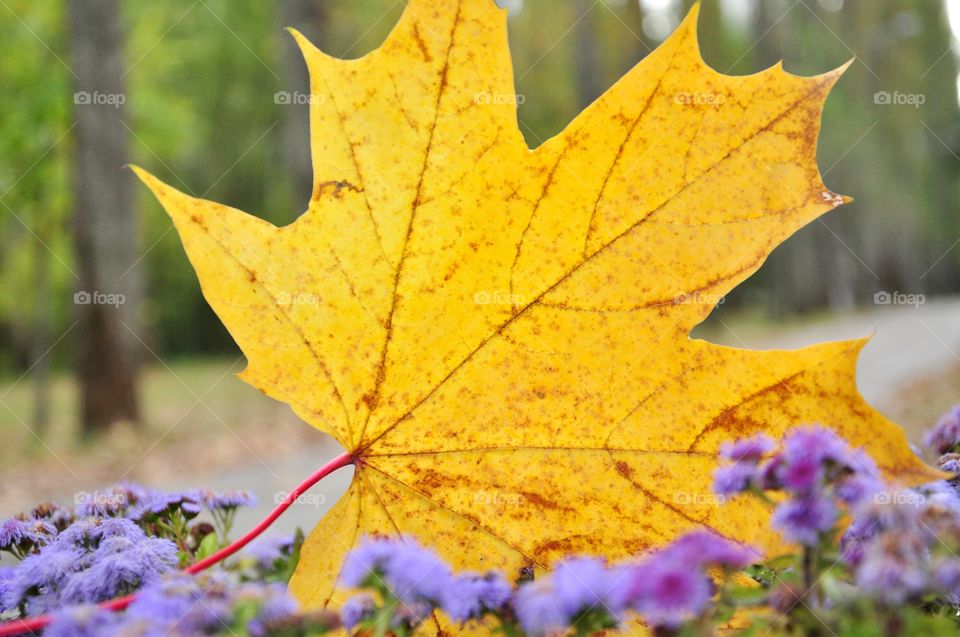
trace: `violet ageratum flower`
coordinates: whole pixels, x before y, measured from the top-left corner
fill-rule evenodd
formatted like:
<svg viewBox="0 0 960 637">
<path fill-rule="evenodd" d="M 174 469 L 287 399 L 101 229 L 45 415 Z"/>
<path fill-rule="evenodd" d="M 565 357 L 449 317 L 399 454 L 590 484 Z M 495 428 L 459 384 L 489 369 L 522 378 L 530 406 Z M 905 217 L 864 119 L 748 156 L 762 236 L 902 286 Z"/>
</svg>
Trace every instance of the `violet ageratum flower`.
<svg viewBox="0 0 960 637">
<path fill-rule="evenodd" d="M 267 637 L 271 634 L 275 634 L 273 628 L 294 617 L 299 609 L 298 604 L 287 591 L 285 585 L 275 582 L 264 585 L 260 584 L 245 584 L 237 593 L 238 599 L 252 598 L 257 604 L 256 616 L 248 622 L 246 628 L 251 637 Z"/>
<path fill-rule="evenodd" d="M 736 462 L 757 462 L 765 455 L 774 449 L 775 443 L 772 439 L 764 434 L 759 434 L 753 437 L 725 443 L 721 446 L 720 455 L 724 458 Z"/>
<path fill-rule="evenodd" d="M 696 530 L 687 533 L 677 539 L 661 551 L 673 555 L 679 563 L 687 564 L 694 568 L 709 566 L 720 566 L 726 568 L 739 569 L 747 566 L 754 562 L 759 556 L 759 552 L 753 549 L 739 545 L 722 537 L 704 530 Z"/>
<path fill-rule="evenodd" d="M 909 532 L 887 532 L 865 545 L 861 559 L 855 570 L 855 581 L 861 590 L 890 605 L 896 606 L 908 599 L 917 597 L 930 590 L 931 580 L 927 571 L 927 549 L 922 540 Z"/>
<path fill-rule="evenodd" d="M 574 617 L 580 613 L 596 609 L 604 611 L 616 619 L 625 609 L 629 592 L 633 582 L 626 572 L 607 568 L 603 560 L 590 557 L 566 558 L 555 565 L 551 578 L 555 594 L 568 617 Z"/>
<path fill-rule="evenodd" d="M 188 518 L 196 516 L 201 511 L 202 505 L 200 500 L 196 493 L 191 491 L 180 493 L 149 492 L 134 506 L 130 508 L 127 514 L 129 518 L 138 521 L 145 521 L 160 516 L 168 515 L 179 509 Z"/>
<path fill-rule="evenodd" d="M 340 612 L 341 621 L 345 628 L 352 631 L 360 622 L 373 617 L 375 608 L 374 598 L 369 594 L 366 593 L 350 597 L 341 607 Z"/>
<path fill-rule="evenodd" d="M 87 603 L 103 601 L 132 591 L 139 586 L 156 581 L 160 575 L 173 569 L 177 562 L 177 547 L 168 540 L 156 538 L 144 538 L 137 541 L 121 536 L 105 538 L 93 554 L 93 561 L 89 568 L 74 574 L 62 588 L 62 599 L 68 603 Z"/>
<path fill-rule="evenodd" d="M 751 463 L 743 462 L 736 462 L 729 465 L 718 467 L 714 473 L 713 491 L 719 495 L 733 495 L 745 492 L 757 484 L 759 476 L 759 472 L 757 466 Z"/>
<path fill-rule="evenodd" d="M 925 446 L 932 448 L 939 454 L 943 454 L 953 450 L 960 442 L 960 405 L 955 406 L 942 417 L 935 427 L 928 432 L 924 438 L 924 442 Z"/>
<path fill-rule="evenodd" d="M 269 570 L 275 568 L 276 562 L 284 559 L 290 556 L 294 545 L 294 536 L 283 536 L 281 537 L 272 537 L 262 538 L 251 544 L 247 549 L 246 554 L 254 560 L 260 569 Z"/>
<path fill-rule="evenodd" d="M 831 498 L 823 494 L 814 494 L 797 497 L 786 501 L 777 506 L 772 518 L 772 526 L 784 535 L 789 541 L 810 546 L 818 544 L 821 534 L 834 528 L 837 521 L 838 511 Z"/>
<path fill-rule="evenodd" d="M 399 545 L 384 567 L 385 578 L 393 594 L 407 604 L 425 600 L 436 603 L 442 599 L 444 592 L 449 586 L 453 576 L 451 568 L 434 553 L 408 538 Z"/>
<path fill-rule="evenodd" d="M 155 582 L 140 589 L 137 596 L 126 611 L 127 616 L 160 625 L 170 624 L 185 616 L 191 608 L 197 605 L 203 594 L 203 590 L 197 578 L 183 572 L 172 572 Z"/>
<path fill-rule="evenodd" d="M 564 609 L 564 605 L 557 596 L 549 580 L 536 580 L 518 587 L 513 599 L 513 607 L 520 625 L 527 635 L 534 637 L 555 633 L 567 627 L 571 619 Z"/>
<path fill-rule="evenodd" d="M 636 567 L 631 606 L 645 618 L 649 624 L 673 629 L 702 614 L 708 606 L 712 592 L 711 582 L 702 569 L 690 567 L 677 561 L 668 552 L 664 551 L 650 556 Z"/>
<path fill-rule="evenodd" d="M 232 489 L 221 492 L 215 492 L 211 490 L 201 490 L 194 494 L 194 499 L 201 502 L 210 510 L 228 510 L 237 508 L 254 506 L 257 501 L 255 496 L 247 490 Z"/>
<path fill-rule="evenodd" d="M 384 584 L 394 596 L 407 604 L 423 601 L 439 603 L 452 581 L 452 571 L 436 554 L 424 548 L 411 537 L 397 539 L 374 538 L 364 540 L 361 545 L 348 554 L 341 571 L 341 581 L 347 586 L 357 587 L 369 584 Z"/>
<path fill-rule="evenodd" d="M 16 568 L 6 591 L 7 596 L 4 600 L 4 607 L 15 608 L 28 601 L 32 603 L 31 612 L 46 612 L 54 610 L 60 606 L 59 590 L 71 576 L 87 567 L 91 560 L 90 555 L 81 549 L 69 547 L 61 548 L 54 545 L 48 545 L 40 553 L 29 555 Z"/>
<path fill-rule="evenodd" d="M 48 521 L 28 518 L 24 516 L 15 516 L 0 523 L 0 550 L 6 550 L 16 552 L 45 544 L 57 534 L 57 529 Z"/>
<path fill-rule="evenodd" d="M 340 580 L 346 587 L 360 587 L 365 585 L 371 577 L 383 572 L 385 565 L 392 555 L 399 542 L 391 539 L 373 537 L 363 538 L 359 545 L 348 553 L 341 568 Z"/>
<path fill-rule="evenodd" d="M 69 607 L 58 611 L 54 614 L 51 624 L 43 633 L 44 637 L 104 637 L 123 620 L 109 611 L 103 610 L 95 606 L 84 605 Z"/>
<path fill-rule="evenodd" d="M 463 622 L 481 617 L 486 611 L 496 611 L 502 608 L 510 598 L 511 588 L 508 582 L 498 573 L 491 572 L 484 575 L 480 575 L 472 573 L 462 573 L 453 578 L 450 586 L 445 592 L 440 602 L 441 609 L 454 621 Z"/>
<path fill-rule="evenodd" d="M 786 434 L 783 438 L 783 455 L 789 463 L 808 458 L 820 462 L 829 461 L 840 464 L 850 464 L 852 460 L 852 451 L 846 442 L 833 431 L 819 425 L 797 427 Z"/>
</svg>

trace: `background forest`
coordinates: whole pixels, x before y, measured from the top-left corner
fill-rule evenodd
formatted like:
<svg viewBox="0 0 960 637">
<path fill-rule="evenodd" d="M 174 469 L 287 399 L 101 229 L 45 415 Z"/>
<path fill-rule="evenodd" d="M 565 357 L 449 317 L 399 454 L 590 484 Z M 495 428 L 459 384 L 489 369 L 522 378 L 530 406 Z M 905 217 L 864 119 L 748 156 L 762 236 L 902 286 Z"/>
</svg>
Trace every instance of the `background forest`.
<svg viewBox="0 0 960 637">
<path fill-rule="evenodd" d="M 306 70 L 284 26 L 295 26 L 331 55 L 357 58 L 380 43 L 403 9 L 403 0 L 0 0 L 0 393 L 0 464 L 48 467 L 53 480 L 80 482 L 191 473 L 199 462 L 208 468 L 260 463 L 276 478 L 272 459 L 293 441 L 311 440 L 309 428 L 231 377 L 244 366 L 238 350 L 204 301 L 170 220 L 124 164 L 139 163 L 179 189 L 249 211 L 281 225 L 297 218 L 310 193 Z M 855 196 L 856 202 L 808 226 L 775 252 L 758 274 L 728 297 L 708 323 L 746 321 L 762 327 L 887 305 L 885 294 L 947 296 L 960 289 L 960 116 L 957 91 L 960 3 L 947 0 L 704 0 L 699 30 L 705 58 L 716 70 L 734 74 L 753 73 L 782 59 L 788 72 L 814 75 L 856 58 L 827 103 L 819 150 L 821 170 L 830 189 Z M 521 129 L 531 147 L 542 143 L 671 32 L 692 3 L 684 0 L 501 0 L 508 6 Z M 182 454 L 203 436 L 205 453 L 191 460 Z M 125 453 L 123 467 L 110 459 Z M 55 491 L 41 479 L 38 490 Z"/>
</svg>

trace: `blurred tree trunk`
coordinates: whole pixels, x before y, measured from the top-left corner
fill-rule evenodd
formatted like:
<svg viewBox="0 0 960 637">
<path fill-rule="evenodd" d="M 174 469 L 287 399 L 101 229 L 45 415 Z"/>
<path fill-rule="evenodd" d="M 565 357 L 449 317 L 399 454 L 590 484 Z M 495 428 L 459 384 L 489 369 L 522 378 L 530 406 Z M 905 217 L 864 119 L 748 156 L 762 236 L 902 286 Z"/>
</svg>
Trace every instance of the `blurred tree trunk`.
<svg viewBox="0 0 960 637">
<path fill-rule="evenodd" d="M 596 0 L 575 0 L 574 5 L 574 12 L 577 20 L 574 26 L 574 49 L 576 80 L 576 88 L 579 105 L 585 107 L 594 101 L 604 91 L 602 66 L 599 57 L 599 49 L 600 43 L 597 36 L 597 12 L 604 10 L 596 4 Z"/>
<path fill-rule="evenodd" d="M 136 308 L 141 292 L 137 247 L 138 226 L 133 203 L 131 175 L 123 167 L 128 163 L 127 130 L 123 122 L 125 95 L 119 0 L 70 0 L 68 4 L 71 64 L 75 77 L 75 117 L 77 122 L 73 161 L 73 235 L 79 282 L 73 305 L 78 323 L 76 334 L 76 369 L 81 389 L 83 433 L 92 434 L 116 421 L 139 421 L 137 382 L 138 354 Z"/>
<path fill-rule="evenodd" d="M 37 436 L 43 438 L 49 426 L 50 382 L 50 358 L 52 310 L 50 276 L 51 263 L 43 242 L 39 240 L 34 243 L 33 266 L 33 298 L 34 302 L 32 332 L 30 347 L 30 366 L 34 401 L 32 419 L 32 428 Z M 45 229 L 38 227 L 36 231 L 43 237 L 49 236 Z"/>
<path fill-rule="evenodd" d="M 303 205 L 311 199 L 313 174 L 310 150 L 309 105 L 302 99 L 291 99 L 289 103 L 281 104 L 281 161 L 285 173 L 289 175 L 291 194 L 296 205 Z M 323 2 L 319 0 L 286 0 L 280 4 L 280 18 L 284 27 L 293 27 L 303 33 L 308 39 L 321 48 L 325 45 L 324 39 L 327 17 Z M 294 39 L 290 38 L 283 51 L 281 73 L 281 91 L 294 96 L 306 96 L 310 94 L 309 75 L 302 55 Z"/>
</svg>

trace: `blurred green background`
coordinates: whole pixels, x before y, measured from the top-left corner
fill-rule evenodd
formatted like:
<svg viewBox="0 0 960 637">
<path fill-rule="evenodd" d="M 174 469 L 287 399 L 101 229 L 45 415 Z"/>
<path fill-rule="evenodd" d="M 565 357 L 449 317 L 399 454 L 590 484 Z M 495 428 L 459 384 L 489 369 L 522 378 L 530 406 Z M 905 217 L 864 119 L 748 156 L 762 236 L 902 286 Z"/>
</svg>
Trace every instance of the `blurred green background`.
<svg viewBox="0 0 960 637">
<path fill-rule="evenodd" d="M 245 442 L 269 419 L 274 438 L 281 421 L 291 421 L 287 434 L 307 429 L 229 376 L 243 367 L 239 352 L 201 297 L 197 281 L 168 218 L 120 161 L 103 168 L 118 176 L 112 186 L 130 194 L 129 205 L 98 211 L 101 222 L 118 219 L 117 252 L 96 281 L 130 280 L 128 306 L 119 346 L 135 351 L 125 374 L 138 395 L 136 408 L 119 420 L 141 420 L 140 434 L 116 433 L 111 417 L 85 411 L 76 376 L 90 374 L 110 391 L 108 348 L 83 354 L 90 324 L 73 295 L 84 288 L 85 257 L 76 240 L 80 166 L 83 144 L 96 147 L 96 138 L 86 138 L 75 93 L 87 85 L 78 67 L 107 78 L 123 100 L 122 108 L 103 110 L 107 137 L 133 161 L 187 192 L 232 205 L 280 224 L 290 222 L 304 209 L 309 196 L 307 105 L 296 97 L 308 93 L 302 59 L 282 26 L 295 26 L 328 53 L 357 58 L 380 43 L 403 9 L 403 0 L 0 0 L 0 428 L 7 467 L 35 461 L 74 471 L 74 454 L 93 454 L 82 435 L 109 432 L 111 444 L 135 458 L 211 435 L 219 420 L 236 448 L 269 445 L 268 441 Z M 804 229 L 774 253 L 757 275 L 734 292 L 709 321 L 746 316 L 759 325 L 873 306 L 878 292 L 950 296 L 960 288 L 958 53 L 960 6 L 949 0 L 705 0 L 699 27 L 704 56 L 715 69 L 732 74 L 753 73 L 783 58 L 788 72 L 818 74 L 856 58 L 827 103 L 818 159 L 828 187 L 857 201 Z M 688 0 L 511 0 L 509 25 L 522 131 L 532 147 L 561 130 L 574 115 L 668 35 L 690 7 Z M 95 5 L 102 13 L 85 32 L 78 29 L 78 13 Z M 110 57 L 100 65 L 85 44 Z"/>
</svg>

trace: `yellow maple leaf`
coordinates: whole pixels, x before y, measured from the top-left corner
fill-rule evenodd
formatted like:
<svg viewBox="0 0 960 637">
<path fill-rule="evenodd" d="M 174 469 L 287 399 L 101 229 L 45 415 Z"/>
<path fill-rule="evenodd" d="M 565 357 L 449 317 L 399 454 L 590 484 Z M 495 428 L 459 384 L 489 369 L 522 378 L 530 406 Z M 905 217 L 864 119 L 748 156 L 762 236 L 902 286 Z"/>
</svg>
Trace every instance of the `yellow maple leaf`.
<svg viewBox="0 0 960 637">
<path fill-rule="evenodd" d="M 243 379 L 280 401 L 355 455 L 354 483 L 307 541 L 291 590 L 309 608 L 340 597 L 336 579 L 344 555 L 364 533 L 412 533 L 460 569 L 546 567 L 567 553 L 592 553 L 622 559 L 698 526 L 772 552 L 781 548 L 761 505 L 746 500 L 719 505 L 709 495 L 720 442 L 762 431 L 776 436 L 797 423 L 823 422 L 872 454 L 887 473 L 910 484 L 936 477 L 911 452 L 900 430 L 868 406 L 856 391 L 855 364 L 864 340 L 831 343 L 790 351 L 748 351 L 721 347 L 687 337 L 722 296 L 758 269 L 772 249 L 800 227 L 845 201 L 823 185 L 814 157 L 822 104 L 843 69 L 807 79 L 775 67 L 747 77 L 725 77 L 703 63 L 696 40 L 696 8 L 674 34 L 557 135 L 531 151 L 518 130 L 505 15 L 491 0 L 412 0 L 383 46 L 358 60 L 336 60 L 295 33 L 311 73 L 311 135 L 315 184 L 308 212 L 281 228 L 232 208 L 186 196 L 137 169 L 173 219 L 208 301 L 249 359 Z"/>
</svg>

